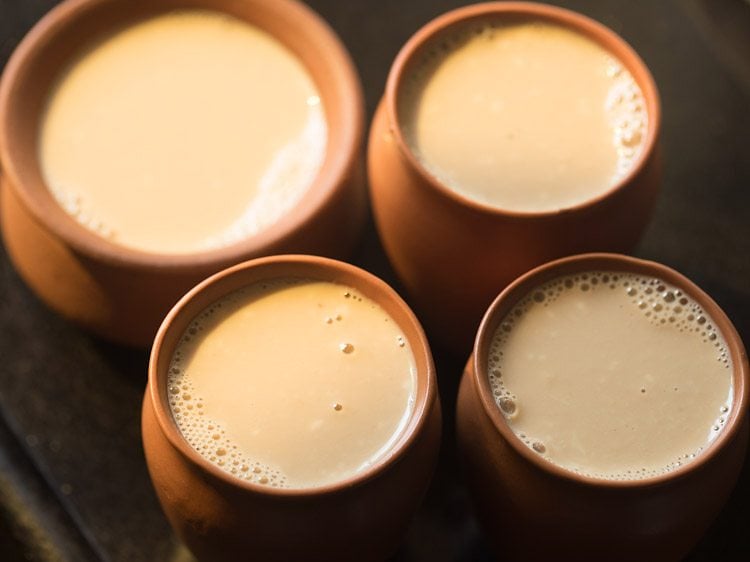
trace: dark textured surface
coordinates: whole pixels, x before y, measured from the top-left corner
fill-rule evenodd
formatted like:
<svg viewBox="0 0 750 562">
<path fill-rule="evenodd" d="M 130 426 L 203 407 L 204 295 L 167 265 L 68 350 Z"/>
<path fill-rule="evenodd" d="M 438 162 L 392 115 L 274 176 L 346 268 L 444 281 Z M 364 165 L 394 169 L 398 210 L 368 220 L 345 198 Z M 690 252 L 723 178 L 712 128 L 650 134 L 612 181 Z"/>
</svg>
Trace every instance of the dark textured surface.
<svg viewBox="0 0 750 562">
<path fill-rule="evenodd" d="M 46 310 L 22 283 L 0 249 L 0 560 L 142 561 L 187 559 L 158 508 L 145 468 L 139 434 L 140 401 L 145 383 L 147 353 L 118 348 L 90 338 Z M 636 48 L 653 72 L 662 96 L 664 120 L 665 178 L 656 214 L 636 254 L 673 266 L 697 282 L 725 309 L 747 343 L 750 337 L 750 5 L 742 0 L 578 1 L 559 3 L 587 14 L 613 28 Z M 481 561 L 489 558 L 473 518 L 455 458 L 452 425 L 456 386 L 463 361 L 443 357 L 436 349 L 442 399 L 446 410 L 446 437 L 435 481 L 397 559 L 405 561 Z M 342 36 L 361 72 L 370 116 L 381 94 L 388 69 L 400 45 L 424 22 L 460 3 L 447 1 L 354 1 L 318 0 L 311 3 Z M 689 558 L 693 561 L 749 559 L 750 547 L 746 521 L 750 521 L 750 468 L 746 466 L 736 491 L 714 526 Z M 55 2 L 48 0 L 0 0 L 0 67 L 28 28 Z M 353 261 L 390 281 L 394 281 L 371 227 Z"/>
</svg>

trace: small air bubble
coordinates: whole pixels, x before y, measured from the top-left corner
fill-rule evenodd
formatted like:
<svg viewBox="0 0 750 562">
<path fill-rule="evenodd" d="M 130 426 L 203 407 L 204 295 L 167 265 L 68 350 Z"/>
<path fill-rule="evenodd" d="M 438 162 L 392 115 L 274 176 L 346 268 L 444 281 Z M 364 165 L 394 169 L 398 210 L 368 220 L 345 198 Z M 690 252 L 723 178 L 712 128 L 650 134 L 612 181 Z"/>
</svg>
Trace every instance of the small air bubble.
<svg viewBox="0 0 750 562">
<path fill-rule="evenodd" d="M 546 448 L 544 444 L 541 442 L 537 441 L 532 444 L 532 449 L 538 453 L 542 454 L 546 452 Z"/>
<path fill-rule="evenodd" d="M 504 398 L 499 401 L 498 405 L 503 412 L 509 415 L 513 415 L 516 411 L 516 404 L 512 399 L 508 398 Z"/>
<path fill-rule="evenodd" d="M 354 346 L 350 343 L 341 343 L 339 346 L 340 351 L 341 351 L 346 354 L 350 354 L 355 351 L 354 350 Z"/>
</svg>

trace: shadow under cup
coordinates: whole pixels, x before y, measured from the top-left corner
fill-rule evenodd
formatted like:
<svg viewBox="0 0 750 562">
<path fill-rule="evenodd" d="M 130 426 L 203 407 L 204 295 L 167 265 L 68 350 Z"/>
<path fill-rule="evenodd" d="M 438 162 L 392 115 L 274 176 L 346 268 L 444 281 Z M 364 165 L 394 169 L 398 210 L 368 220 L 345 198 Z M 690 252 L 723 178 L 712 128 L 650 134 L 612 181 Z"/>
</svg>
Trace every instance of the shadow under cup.
<svg viewBox="0 0 750 562">
<path fill-rule="evenodd" d="M 498 555 L 511 559 L 677 560 L 687 554 L 705 532 L 731 493 L 742 467 L 748 440 L 747 408 L 750 389 L 748 361 L 743 344 L 729 319 L 712 299 L 684 276 L 661 264 L 613 254 L 588 254 L 561 259 L 544 265 L 520 277 L 498 296 L 484 316 L 460 386 L 457 410 L 458 441 L 474 501 L 483 526 Z M 631 480 L 611 480 L 587 476 L 560 468 L 530 448 L 514 433 L 495 401 L 489 379 L 489 351 L 495 333 L 504 317 L 524 298 L 546 282 L 567 275 L 592 271 L 629 273 L 659 279 L 681 290 L 704 310 L 726 342 L 732 364 L 733 398 L 724 429 L 695 459 L 660 475 Z"/>
<path fill-rule="evenodd" d="M 148 468 L 161 505 L 176 533 L 199 559 L 215 561 L 260 560 L 381 560 L 395 553 L 427 488 L 437 460 L 441 430 L 441 413 L 434 367 L 427 341 L 418 321 L 408 307 L 387 284 L 357 267 L 325 258 L 306 256 L 275 256 L 246 262 L 218 273 L 191 290 L 170 312 L 156 336 L 149 367 L 149 380 L 143 404 L 142 431 Z M 349 286 L 381 306 L 397 324 L 412 348 L 416 366 L 416 390 L 413 414 L 392 449 L 370 467 L 345 480 L 315 488 L 290 489 L 274 488 L 234 477 L 200 456 L 183 437 L 171 413 L 167 392 L 168 370 L 175 348 L 190 323 L 210 305 L 233 291 L 258 282 L 290 277 L 326 281 Z"/>
<path fill-rule="evenodd" d="M 661 116 L 658 91 L 648 68 L 635 51 L 610 29 L 583 15 L 554 6 L 521 2 L 491 2 L 462 7 L 440 16 L 416 32 L 402 48 L 391 67 L 384 93 L 373 120 L 368 143 L 368 169 L 373 214 L 385 251 L 430 334 L 455 353 L 466 354 L 484 311 L 499 291 L 519 275 L 547 261 L 572 254 L 597 251 L 630 252 L 635 247 L 652 214 L 662 173 L 658 140 Z M 515 211 L 486 204 L 447 187 L 422 163 L 408 142 L 402 121 L 401 96 L 426 53 L 440 52 L 447 39 L 486 22 L 512 23 L 538 20 L 566 28 L 600 45 L 624 65 L 641 90 L 649 120 L 641 153 L 627 173 L 607 190 L 578 204 L 547 211 Z M 499 173 L 498 184 L 505 180 Z M 529 166 L 541 165 L 530 160 Z"/>
</svg>

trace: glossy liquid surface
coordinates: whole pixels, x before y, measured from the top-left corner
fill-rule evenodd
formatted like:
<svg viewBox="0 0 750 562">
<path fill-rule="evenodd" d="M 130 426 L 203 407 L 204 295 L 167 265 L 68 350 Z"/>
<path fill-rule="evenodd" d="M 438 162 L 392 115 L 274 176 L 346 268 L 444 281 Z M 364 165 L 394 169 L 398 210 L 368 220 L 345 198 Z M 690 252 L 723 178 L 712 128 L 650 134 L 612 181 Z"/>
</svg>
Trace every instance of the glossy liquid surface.
<svg viewBox="0 0 750 562">
<path fill-rule="evenodd" d="M 43 174 L 51 192 L 65 210 L 86 227 L 115 243 L 148 252 L 174 254 L 202 251 L 231 244 L 268 228 L 302 198 L 324 159 L 327 128 L 319 95 L 309 74 L 294 54 L 267 33 L 228 15 L 208 11 L 190 10 L 164 14 L 129 26 L 101 40 L 75 60 L 52 91 L 41 126 L 39 150 Z"/>
<path fill-rule="evenodd" d="M 353 289 L 327 282 L 289 280 L 250 286 L 215 303 L 191 324 L 177 348 L 170 366 L 169 393 L 173 414 L 185 439 L 204 457 L 238 478 L 275 487 L 308 488 L 327 485 L 356 475 L 386 455 L 401 436 L 413 412 L 416 388 L 416 367 L 411 348 L 393 319 L 379 306 Z"/>
<path fill-rule="evenodd" d="M 694 459 L 723 430 L 733 398 L 732 367 L 726 343 L 708 316 L 691 298 L 658 279 L 623 273 L 593 272 L 558 279 L 542 286 L 514 307 L 501 323 L 493 339 L 489 358 L 490 380 L 497 404 L 513 430 L 529 448 L 561 467 L 593 477 L 626 480 L 646 478 L 668 472 Z"/>
<path fill-rule="evenodd" d="M 605 193 L 629 172 L 642 150 L 648 123 L 642 92 L 627 69 L 597 43 L 568 28 L 539 20 L 520 19 L 503 22 L 486 21 L 463 27 L 440 39 L 418 57 L 402 85 L 399 100 L 400 121 L 408 144 L 426 169 L 447 187 L 468 198 L 493 207 L 522 212 L 548 211 L 573 206 Z"/>
</svg>

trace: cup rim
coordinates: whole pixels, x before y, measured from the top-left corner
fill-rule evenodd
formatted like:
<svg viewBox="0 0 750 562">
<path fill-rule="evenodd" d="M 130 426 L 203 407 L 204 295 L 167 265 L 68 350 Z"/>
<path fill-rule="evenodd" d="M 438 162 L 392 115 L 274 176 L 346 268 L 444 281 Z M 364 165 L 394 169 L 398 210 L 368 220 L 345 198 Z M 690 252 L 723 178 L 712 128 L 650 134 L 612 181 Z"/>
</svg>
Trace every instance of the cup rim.
<svg viewBox="0 0 750 562">
<path fill-rule="evenodd" d="M 491 304 L 481 321 L 470 360 L 474 366 L 471 372 L 483 410 L 501 437 L 518 454 L 540 471 L 567 482 L 585 486 L 607 489 L 639 489 L 667 484 L 684 478 L 704 467 L 734 439 L 741 430 L 750 399 L 750 369 L 746 350 L 736 329 L 726 314 L 712 298 L 684 275 L 663 264 L 620 254 L 606 253 L 589 253 L 565 257 L 541 265 L 520 276 L 503 290 Z M 732 405 L 723 430 L 695 459 L 663 474 L 634 480 L 618 480 L 593 477 L 571 471 L 553 463 L 530 449 L 515 434 L 495 403 L 488 377 L 488 359 L 490 345 L 499 322 L 511 307 L 541 284 L 561 276 L 591 271 L 611 271 L 640 274 L 661 279 L 679 288 L 696 301 L 711 318 L 717 330 L 724 336 L 733 365 L 732 377 L 733 385 Z"/>
<path fill-rule="evenodd" d="M 427 338 L 415 314 L 392 287 L 376 276 L 356 266 L 333 259 L 308 255 L 290 254 L 258 258 L 241 263 L 218 272 L 198 284 L 179 300 L 165 318 L 158 331 L 150 355 L 148 371 L 147 396 L 161 432 L 184 459 L 214 479 L 243 491 L 268 497 L 301 498 L 332 496 L 360 486 L 378 477 L 400 462 L 426 428 L 431 408 L 437 397 L 437 386 L 434 363 Z M 165 341 L 177 319 L 187 319 L 187 323 L 213 302 L 236 289 L 231 283 L 243 277 L 249 277 L 249 283 L 286 276 L 279 273 L 294 268 L 295 275 L 337 283 L 338 278 L 344 277 L 349 285 L 368 294 L 369 298 L 383 306 L 387 302 L 399 315 L 398 325 L 414 336 L 408 338 L 417 365 L 416 374 L 417 385 L 414 407 L 410 420 L 391 449 L 368 468 L 347 478 L 321 486 L 302 488 L 279 488 L 255 483 L 235 477 L 202 457 L 183 437 L 165 402 L 167 389 L 166 369 L 158 370 L 159 359 L 165 353 L 172 353 Z M 210 290 L 221 296 L 209 298 L 205 294 Z"/>
<path fill-rule="evenodd" d="M 130 22 L 133 15 L 143 14 L 147 17 L 177 9 L 202 9 L 225 12 L 230 2 L 209 0 L 159 0 L 155 4 L 125 0 L 64 0 L 43 16 L 31 29 L 13 51 L 0 80 L 0 162 L 7 186 L 13 189 L 35 220 L 76 251 L 102 262 L 136 268 L 192 271 L 219 266 L 266 253 L 309 224 L 342 187 L 357 160 L 364 133 L 364 98 L 357 70 L 343 43 L 326 21 L 312 9 L 297 0 L 245 1 L 271 14 L 317 44 L 324 52 L 325 76 L 302 62 L 317 84 L 331 80 L 340 103 L 324 105 L 329 125 L 331 112 L 341 117 L 334 145 L 330 131 L 326 141 L 326 155 L 319 171 L 299 201 L 275 222 L 257 233 L 228 245 L 213 249 L 180 253 L 151 252 L 114 243 L 90 231 L 67 214 L 53 199 L 43 181 L 30 186 L 22 180 L 24 165 L 14 144 L 9 117 L 21 102 L 15 92 L 39 62 L 39 53 L 59 40 L 62 32 L 76 25 L 85 15 L 98 8 L 116 6 L 122 9 L 121 21 Z M 273 36 L 291 51 L 288 42 L 256 23 L 250 22 Z"/>
<path fill-rule="evenodd" d="M 384 101 L 390 132 L 401 155 L 420 178 L 423 183 L 442 196 L 463 207 L 483 214 L 517 220 L 542 219 L 553 216 L 587 211 L 599 205 L 619 192 L 625 190 L 643 170 L 655 151 L 661 125 L 661 108 L 659 96 L 652 74 L 645 63 L 631 46 L 611 29 L 591 18 L 575 11 L 546 4 L 531 2 L 500 2 L 494 1 L 475 4 L 448 11 L 425 24 L 406 42 L 397 55 L 387 77 Z M 631 72 L 642 90 L 646 105 L 649 122 L 648 129 L 641 153 L 627 173 L 605 191 L 576 204 L 541 211 L 515 210 L 484 203 L 445 186 L 415 156 L 404 136 L 398 115 L 398 99 L 405 71 L 421 48 L 449 27 L 475 19 L 481 19 L 489 16 L 538 17 L 568 28 L 591 39 L 618 58 Z"/>
</svg>

